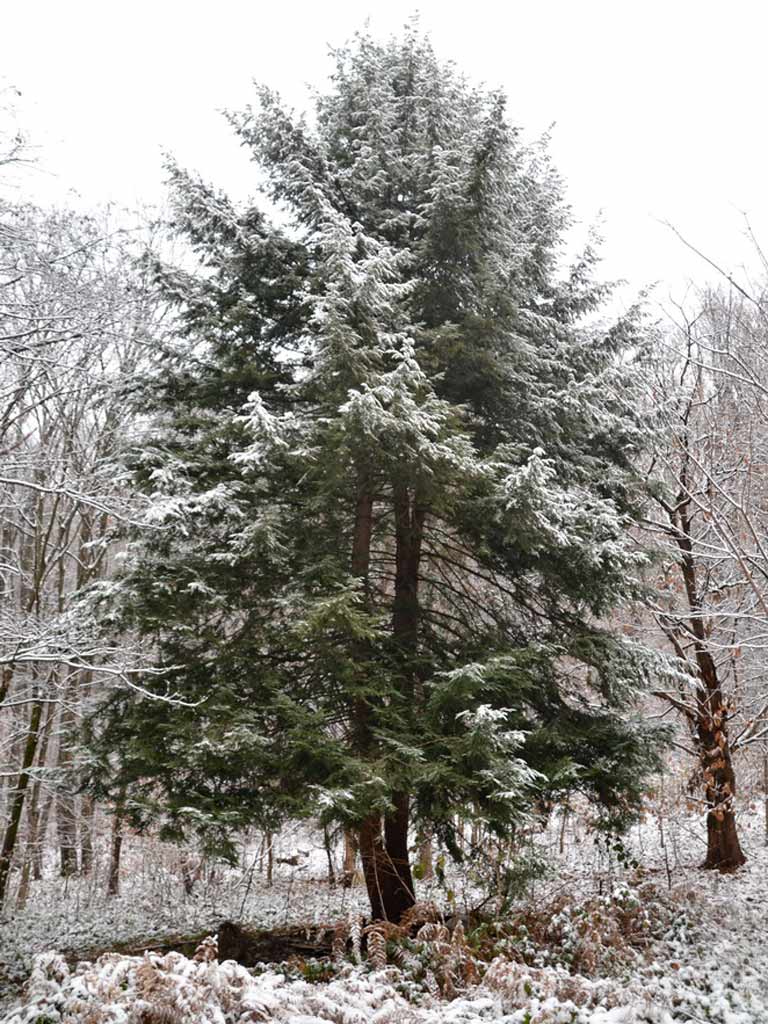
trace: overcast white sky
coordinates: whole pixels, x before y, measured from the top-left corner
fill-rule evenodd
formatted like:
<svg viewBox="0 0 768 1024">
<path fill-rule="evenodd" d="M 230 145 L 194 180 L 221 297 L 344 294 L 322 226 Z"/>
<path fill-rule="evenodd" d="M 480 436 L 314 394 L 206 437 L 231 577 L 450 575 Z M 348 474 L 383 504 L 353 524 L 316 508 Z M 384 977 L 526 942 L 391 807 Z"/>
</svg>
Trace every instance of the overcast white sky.
<svg viewBox="0 0 768 1024">
<path fill-rule="evenodd" d="M 249 0 L 30 0 L 3 4 L 0 75 L 22 91 L 18 121 L 37 146 L 41 170 L 25 175 L 21 189 L 37 201 L 59 201 L 74 189 L 87 204 L 113 199 L 123 205 L 162 200 L 162 150 L 242 197 L 253 191 L 252 168 L 217 110 L 242 107 L 250 100 L 253 77 L 278 89 L 296 108 L 308 105 L 307 83 L 321 87 L 330 67 L 326 46 L 342 44 L 369 16 L 373 32 L 385 34 L 398 29 L 417 7 L 440 56 L 454 59 L 469 75 L 508 92 L 510 115 L 532 138 L 555 122 L 552 149 L 577 217 L 588 223 L 602 210 L 607 275 L 627 277 L 637 289 L 657 279 L 664 282 L 658 296 L 681 295 L 685 277 L 703 278 L 708 273 L 658 221 L 671 220 L 686 236 L 733 271 L 748 258 L 741 213 L 745 211 L 768 249 L 768 144 L 766 140 L 768 5 L 759 0 L 524 0 L 420 3 L 331 0 Z"/>
</svg>

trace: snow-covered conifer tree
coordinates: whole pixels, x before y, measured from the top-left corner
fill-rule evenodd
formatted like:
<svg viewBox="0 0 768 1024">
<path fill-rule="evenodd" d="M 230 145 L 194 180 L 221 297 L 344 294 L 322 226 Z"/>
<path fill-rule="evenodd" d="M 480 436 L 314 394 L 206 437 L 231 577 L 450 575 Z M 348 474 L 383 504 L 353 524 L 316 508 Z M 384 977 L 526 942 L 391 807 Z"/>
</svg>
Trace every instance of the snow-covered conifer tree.
<svg viewBox="0 0 768 1024">
<path fill-rule="evenodd" d="M 417 820 L 454 851 L 456 812 L 476 814 L 502 834 L 538 796 L 581 789 L 613 823 L 628 818 L 654 754 L 654 735 L 631 718 L 627 704 L 644 675 L 641 653 L 597 625 L 614 603 L 633 588 L 638 555 L 626 537 L 636 489 L 630 464 L 638 442 L 625 366 L 637 333 L 631 318 L 608 329 L 593 318 L 604 291 L 591 283 L 591 250 L 563 277 L 558 269 L 568 212 L 544 145 L 526 147 L 506 119 L 503 96 L 471 85 L 411 25 L 402 38 L 382 44 L 363 34 L 337 53 L 331 91 L 318 99 L 313 119 L 296 118 L 265 88 L 255 109 L 231 118 L 291 225 L 280 231 L 255 209 L 237 210 L 225 197 L 176 168 L 172 173 L 178 225 L 201 257 L 198 276 L 157 267 L 164 293 L 180 304 L 180 338 L 144 391 L 142 408 L 153 416 L 147 439 L 132 456 L 140 485 L 155 495 L 152 522 L 132 539 L 122 577 L 112 589 L 113 620 L 154 644 L 165 675 L 145 687 L 175 702 L 116 692 L 95 721 L 94 742 L 112 766 L 101 782 L 128 792 L 136 821 L 162 812 L 169 834 L 196 828 L 219 842 L 235 827 L 315 814 L 357 830 L 373 916 L 397 920 L 413 901 L 408 825 Z"/>
</svg>

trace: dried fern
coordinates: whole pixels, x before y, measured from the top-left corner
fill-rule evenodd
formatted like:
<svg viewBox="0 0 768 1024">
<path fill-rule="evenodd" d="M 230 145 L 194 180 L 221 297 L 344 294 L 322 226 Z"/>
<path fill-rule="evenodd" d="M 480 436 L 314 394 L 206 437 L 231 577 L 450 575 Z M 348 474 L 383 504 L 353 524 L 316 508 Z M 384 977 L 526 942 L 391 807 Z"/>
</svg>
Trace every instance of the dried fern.
<svg viewBox="0 0 768 1024">
<path fill-rule="evenodd" d="M 199 962 L 210 963 L 217 960 L 218 956 L 218 940 L 216 935 L 211 935 L 202 940 L 196 949 L 193 958 L 194 962 Z"/>
<path fill-rule="evenodd" d="M 353 961 L 357 964 L 362 963 L 362 916 L 358 914 L 351 917 L 349 921 L 349 936 L 351 943 Z"/>
<path fill-rule="evenodd" d="M 337 964 L 343 962 L 346 957 L 346 950 L 350 932 L 350 921 L 342 919 L 336 924 L 333 931 L 332 948 L 332 958 Z"/>
<path fill-rule="evenodd" d="M 437 905 L 431 901 L 417 901 L 414 905 L 405 912 L 400 922 L 400 927 L 405 933 L 410 933 L 415 926 L 430 922 L 436 922 L 441 921 L 443 916 Z"/>
</svg>

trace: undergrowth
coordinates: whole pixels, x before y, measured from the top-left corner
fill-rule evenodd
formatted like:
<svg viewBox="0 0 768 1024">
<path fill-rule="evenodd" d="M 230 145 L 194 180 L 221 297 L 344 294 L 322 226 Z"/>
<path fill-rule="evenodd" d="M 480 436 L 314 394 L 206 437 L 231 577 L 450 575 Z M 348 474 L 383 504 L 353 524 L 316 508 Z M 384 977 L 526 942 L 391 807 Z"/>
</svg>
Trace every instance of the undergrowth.
<svg viewBox="0 0 768 1024">
<path fill-rule="evenodd" d="M 539 969 L 556 968 L 573 975 L 615 977 L 645 961 L 655 942 L 673 936 L 678 928 L 689 925 L 692 893 L 682 889 L 667 892 L 648 880 L 638 884 L 618 883 L 606 894 L 576 898 L 572 892 L 563 891 L 535 904 L 527 903 L 501 920 L 465 921 L 456 917 L 446 919 L 434 902 L 418 902 L 404 917 L 399 925 L 378 921 L 363 928 L 360 917 L 338 923 L 334 935 L 334 960 L 339 965 L 348 959 L 360 964 L 365 953 L 373 970 L 395 965 L 405 977 L 428 992 L 448 998 L 485 978 L 489 965 L 495 964 L 498 979 L 501 962 Z"/>
<path fill-rule="evenodd" d="M 578 898 L 563 892 L 533 906 L 524 906 L 503 920 L 475 921 L 444 917 L 436 903 L 419 901 L 397 925 L 380 921 L 366 925 L 358 913 L 337 923 L 333 929 L 333 956 L 328 959 L 297 959 L 251 972 L 232 961 L 218 962 L 215 936 L 204 940 L 190 960 L 178 953 L 137 957 L 106 954 L 93 963 L 80 963 L 73 973 L 60 955 L 50 952 L 37 958 L 24 994 L 24 1007 L 7 1017 L 6 1024 L 256 1024 L 262 1021 L 317 1020 L 353 1024 L 375 1019 L 378 1024 L 397 1021 L 432 1021 L 438 1007 L 469 1001 L 473 1014 L 493 1006 L 514 1024 L 592 1021 L 591 1011 L 624 1005 L 629 990 L 619 981 L 620 968 L 636 966 L 646 955 L 653 940 L 669 934 L 688 913 L 687 893 L 663 893 L 650 883 L 616 885 L 610 894 Z"/>
</svg>

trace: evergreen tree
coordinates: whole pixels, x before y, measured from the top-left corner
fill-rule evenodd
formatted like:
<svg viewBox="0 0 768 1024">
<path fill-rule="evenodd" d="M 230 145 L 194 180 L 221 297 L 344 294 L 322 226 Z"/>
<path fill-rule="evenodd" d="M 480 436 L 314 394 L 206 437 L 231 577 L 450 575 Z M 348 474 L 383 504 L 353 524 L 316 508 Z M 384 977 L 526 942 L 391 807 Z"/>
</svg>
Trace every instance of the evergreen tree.
<svg viewBox="0 0 768 1024">
<path fill-rule="evenodd" d="M 171 171 L 178 226 L 201 258 L 198 275 L 156 268 L 164 293 L 179 302 L 182 331 L 140 399 L 152 425 L 133 457 L 138 483 L 155 496 L 151 527 L 132 538 L 121 577 L 108 591 L 113 622 L 154 644 L 162 674 L 141 681 L 156 699 L 116 691 L 94 721 L 94 746 L 110 764 L 99 785 L 128 794 L 136 823 L 164 814 L 166 834 L 180 836 L 193 827 L 222 849 L 233 828 L 317 814 L 357 830 L 373 916 L 397 920 L 414 900 L 408 848 L 409 825 L 429 826 L 454 853 L 456 813 L 473 814 L 502 835 L 537 798 L 579 789 L 611 824 L 626 820 L 637 802 L 644 770 L 654 763 L 655 734 L 630 716 L 629 703 L 644 674 L 642 653 L 598 625 L 615 602 L 632 590 L 639 556 L 627 539 L 637 489 L 630 464 L 640 435 L 627 400 L 627 354 L 639 341 L 632 317 L 608 329 L 588 324 L 605 292 L 593 283 L 591 249 L 563 280 L 557 273 L 568 212 L 544 145 L 525 147 L 505 117 L 503 96 L 471 85 L 411 26 L 402 39 L 381 44 L 364 35 L 337 53 L 332 92 L 317 100 L 314 121 L 294 118 L 267 89 L 259 91 L 259 106 L 231 120 L 266 177 L 266 194 L 288 214 L 291 228 L 281 232 L 255 209 L 237 210 L 224 196 L 176 168 Z"/>
</svg>

